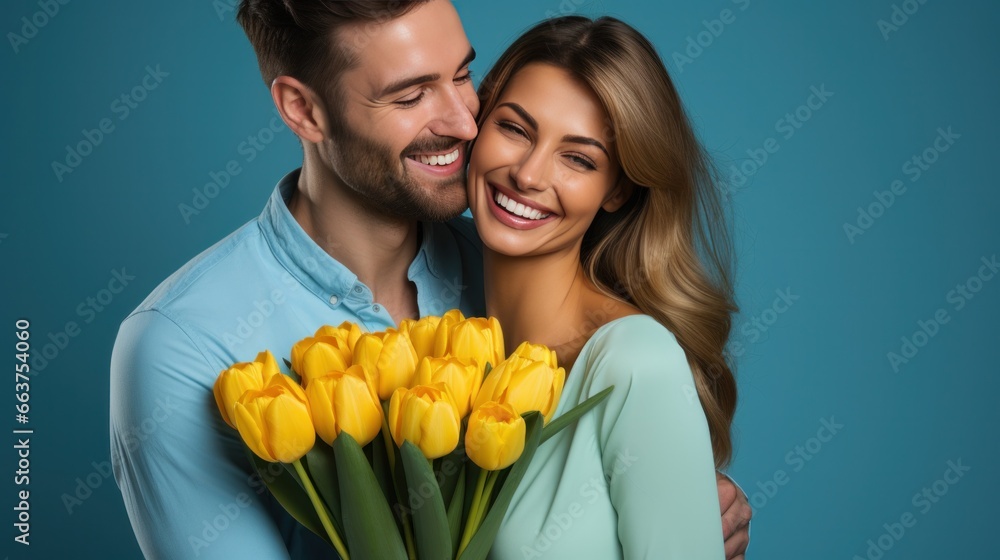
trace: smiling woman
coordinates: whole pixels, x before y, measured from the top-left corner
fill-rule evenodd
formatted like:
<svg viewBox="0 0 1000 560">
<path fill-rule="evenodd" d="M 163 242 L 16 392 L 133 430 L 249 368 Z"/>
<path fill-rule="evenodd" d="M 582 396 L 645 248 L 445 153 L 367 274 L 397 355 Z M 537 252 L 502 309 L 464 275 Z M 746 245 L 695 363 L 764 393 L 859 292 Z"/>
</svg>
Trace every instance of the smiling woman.
<svg viewBox="0 0 1000 560">
<path fill-rule="evenodd" d="M 490 558 L 719 558 L 724 556 L 714 468 L 726 464 L 731 454 L 729 431 L 736 403 L 735 381 L 722 353 L 735 307 L 728 272 L 728 242 L 706 159 L 692 131 L 663 64 L 648 41 L 630 26 L 611 18 L 567 17 L 542 23 L 514 42 L 482 82 L 480 132 L 471 153 L 467 186 L 470 208 L 483 243 L 487 311 L 502 322 L 508 347 L 522 340 L 538 341 L 556 350 L 568 374 L 557 416 L 612 385 L 611 397 L 575 426 L 539 449 L 513 499 Z"/>
</svg>

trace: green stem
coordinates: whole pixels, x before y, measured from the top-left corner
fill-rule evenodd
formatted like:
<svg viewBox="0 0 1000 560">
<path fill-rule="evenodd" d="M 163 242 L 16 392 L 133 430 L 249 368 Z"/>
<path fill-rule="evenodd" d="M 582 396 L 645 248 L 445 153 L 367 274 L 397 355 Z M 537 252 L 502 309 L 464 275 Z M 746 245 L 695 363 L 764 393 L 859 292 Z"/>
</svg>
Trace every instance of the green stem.
<svg viewBox="0 0 1000 560">
<path fill-rule="evenodd" d="M 415 544 L 409 518 L 406 512 L 404 499 L 400 495 L 400 489 L 397 484 L 397 480 L 395 472 L 395 448 L 394 441 L 388 426 L 386 414 L 382 414 L 382 429 L 383 441 L 385 445 L 390 468 L 390 474 L 392 481 L 398 504 L 401 506 L 399 510 L 401 521 L 403 527 L 405 543 L 409 560 L 416 560 Z"/>
<path fill-rule="evenodd" d="M 302 465 L 300 460 L 297 460 L 292 463 L 295 468 L 312 503 L 319 517 L 322 524 L 338 553 L 345 560 L 349 560 L 349 556 L 345 547 L 331 521 L 327 510 L 314 487 L 308 474 Z"/>
<path fill-rule="evenodd" d="M 498 477 L 500 471 L 490 471 L 486 483 L 476 522 L 476 531 L 484 520 L 489 508 L 490 499 L 492 495 L 493 488 Z"/>
<path fill-rule="evenodd" d="M 382 427 L 383 439 L 386 450 L 391 471 L 394 473 L 394 462 L 395 458 L 394 447 L 394 442 L 387 421 L 386 415 L 382 415 Z"/>
<path fill-rule="evenodd" d="M 475 491 L 461 541 L 456 558 L 461 556 L 471 540 L 477 528 L 478 513 L 481 501 L 483 497 L 483 493 L 488 471 L 482 468 L 478 477 Z"/>
</svg>

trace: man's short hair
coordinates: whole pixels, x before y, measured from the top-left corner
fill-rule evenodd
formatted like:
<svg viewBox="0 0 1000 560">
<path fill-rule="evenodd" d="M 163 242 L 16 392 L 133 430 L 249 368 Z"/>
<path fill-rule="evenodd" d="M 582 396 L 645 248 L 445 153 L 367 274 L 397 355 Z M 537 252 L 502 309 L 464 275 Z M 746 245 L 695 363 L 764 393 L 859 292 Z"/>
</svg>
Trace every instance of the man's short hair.
<svg viewBox="0 0 1000 560">
<path fill-rule="evenodd" d="M 338 98 L 336 85 L 339 76 L 356 62 L 356 56 L 369 40 L 365 33 L 349 44 L 337 39 L 338 32 L 349 24 L 380 24 L 401 16 L 428 0 L 241 0 L 236 17 L 255 51 L 265 85 L 269 87 L 275 78 L 282 75 L 294 77 L 311 88 L 326 100 Z"/>
</svg>

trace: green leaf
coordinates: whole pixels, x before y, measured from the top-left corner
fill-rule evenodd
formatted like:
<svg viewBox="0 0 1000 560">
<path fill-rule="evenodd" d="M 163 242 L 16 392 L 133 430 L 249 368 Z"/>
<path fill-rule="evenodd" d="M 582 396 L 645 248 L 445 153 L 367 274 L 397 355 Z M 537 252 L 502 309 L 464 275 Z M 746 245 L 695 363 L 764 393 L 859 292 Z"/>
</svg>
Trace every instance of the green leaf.
<svg viewBox="0 0 1000 560">
<path fill-rule="evenodd" d="M 440 481 L 440 485 L 442 497 L 445 503 L 450 503 L 458 482 L 459 475 L 467 459 L 465 455 L 463 437 L 452 453 L 443 457 L 437 461 L 436 475 Z"/>
<path fill-rule="evenodd" d="M 408 503 L 413 521 L 417 555 L 422 559 L 439 559 L 444 560 L 453 558 L 453 548 L 449 523 L 439 486 L 430 465 L 419 448 L 409 441 L 404 441 L 401 451 L 402 463 L 409 488 L 416 489 Z"/>
<path fill-rule="evenodd" d="M 610 386 L 558 417 L 554 419 L 542 429 L 541 443 L 543 443 L 574 422 L 587 412 L 596 406 L 609 395 L 615 386 Z"/>
<path fill-rule="evenodd" d="M 343 518 L 348 551 L 353 558 L 364 559 L 407 560 L 407 553 L 388 504 L 362 449 L 348 433 L 342 432 L 334 442 L 333 447 L 340 482 L 339 487 L 343 511 L 349 513 Z"/>
<path fill-rule="evenodd" d="M 249 448 L 244 447 L 249 459 L 257 475 L 264 483 L 272 495 L 295 520 L 333 546 L 306 492 L 295 477 L 293 478 L 285 468 L 279 469 L 270 468 L 272 464 L 262 459 L 252 452 Z"/>
<path fill-rule="evenodd" d="M 517 487 L 528 469 L 531 459 L 540 443 L 543 421 L 543 417 L 535 410 L 522 415 L 526 424 L 526 438 L 524 450 L 520 458 L 510 467 L 508 475 L 481 525 L 458 560 L 485 560 L 492 546 Z"/>
<path fill-rule="evenodd" d="M 318 439 L 315 446 L 304 458 L 304 465 L 308 470 L 317 491 L 329 509 L 334 527 L 339 535 L 343 535 L 342 511 L 335 456 L 332 447 Z"/>
<path fill-rule="evenodd" d="M 460 471 L 455 489 L 448 506 L 447 513 L 449 528 L 451 535 L 452 547 L 454 551 L 459 545 L 462 529 L 462 521 L 464 518 L 464 509 L 465 479 L 466 469 L 464 464 Z"/>
<path fill-rule="evenodd" d="M 373 457 L 372 462 L 372 469 L 387 501 L 392 503 L 395 499 L 392 476 L 385 444 L 382 434 L 381 433 L 370 443 L 373 447 L 372 452 Z"/>
</svg>

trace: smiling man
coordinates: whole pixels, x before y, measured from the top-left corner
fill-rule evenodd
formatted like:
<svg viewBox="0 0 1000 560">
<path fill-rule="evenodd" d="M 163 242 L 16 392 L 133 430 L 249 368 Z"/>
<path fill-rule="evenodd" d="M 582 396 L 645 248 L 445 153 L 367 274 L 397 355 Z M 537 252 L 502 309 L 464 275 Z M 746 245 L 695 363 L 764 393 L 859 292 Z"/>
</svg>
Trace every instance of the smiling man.
<svg viewBox="0 0 1000 560">
<path fill-rule="evenodd" d="M 281 179 L 260 215 L 198 256 L 168 278 L 122 322 L 111 363 L 111 440 L 114 471 L 136 536 L 146 558 L 306 558 L 331 554 L 324 543 L 291 520 L 252 473 L 238 435 L 218 416 L 211 389 L 218 372 L 267 348 L 280 356 L 321 325 L 353 321 L 372 331 L 387 329 L 399 321 L 459 308 L 468 315 L 484 314 L 481 247 L 471 221 L 456 217 L 466 208 L 465 175 L 468 142 L 475 137 L 479 102 L 467 69 L 475 53 L 449 0 L 402 1 L 398 0 L 242 0 L 237 16 L 257 55 L 263 79 L 285 124 L 299 137 L 303 150 L 303 166 Z M 719 487 L 733 536 L 726 542 L 733 558 L 745 548 L 749 508 L 730 481 L 723 480 Z M 154 416 L 159 401 L 175 402 L 175 412 L 167 417 Z M 144 437 L 131 437 L 140 426 Z"/>
</svg>

